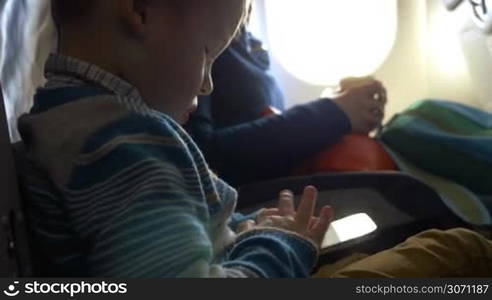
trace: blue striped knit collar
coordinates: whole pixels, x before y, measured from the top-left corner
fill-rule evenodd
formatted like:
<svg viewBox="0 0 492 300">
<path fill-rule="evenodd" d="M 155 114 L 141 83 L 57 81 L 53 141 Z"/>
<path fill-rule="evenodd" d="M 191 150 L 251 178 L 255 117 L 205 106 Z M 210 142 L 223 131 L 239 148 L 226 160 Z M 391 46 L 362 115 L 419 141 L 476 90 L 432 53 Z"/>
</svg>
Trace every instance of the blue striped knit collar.
<svg viewBox="0 0 492 300">
<path fill-rule="evenodd" d="M 55 106 L 61 105 L 74 99 L 77 95 L 92 96 L 106 94 L 112 94 L 116 96 L 116 99 L 128 108 L 138 114 L 159 119 L 165 118 L 167 121 L 171 121 L 169 117 L 149 107 L 140 94 L 136 87 L 123 79 L 93 64 L 71 57 L 59 54 L 51 54 L 46 63 L 45 68 L 45 74 L 47 82 L 44 86 L 37 91 L 34 104 L 33 113 L 41 112 L 50 109 Z"/>
<path fill-rule="evenodd" d="M 45 68 L 45 75 L 48 82 L 45 88 L 54 88 L 64 86 L 87 84 L 95 84 L 100 86 L 119 96 L 136 99 L 143 101 L 141 96 L 136 87 L 135 87 L 123 79 L 93 64 L 71 57 L 59 54 L 51 54 L 46 63 Z"/>
</svg>

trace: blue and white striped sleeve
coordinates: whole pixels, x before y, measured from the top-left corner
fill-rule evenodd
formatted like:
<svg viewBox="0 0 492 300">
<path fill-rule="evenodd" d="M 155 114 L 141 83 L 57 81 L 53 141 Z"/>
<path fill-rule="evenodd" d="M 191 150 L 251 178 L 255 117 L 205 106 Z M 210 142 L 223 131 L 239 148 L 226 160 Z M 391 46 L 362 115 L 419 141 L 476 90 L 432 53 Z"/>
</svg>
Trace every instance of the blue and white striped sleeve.
<svg viewBox="0 0 492 300">
<path fill-rule="evenodd" d="M 200 201 L 200 187 L 193 184 L 192 179 L 187 179 L 186 172 L 193 172 L 168 163 L 173 160 L 175 149 L 161 150 L 156 148 L 168 149 L 151 142 L 143 142 L 143 138 L 127 137 L 119 140 L 113 139 L 105 147 L 113 147 L 109 150 L 101 148 L 90 154 L 96 158 L 87 162 L 87 156 L 79 160 L 85 160 L 77 165 L 73 172 L 69 188 L 67 192 L 68 208 L 75 231 L 87 244 L 88 262 L 92 276 L 105 277 L 178 277 L 184 275 L 194 277 L 207 276 L 208 270 L 201 268 L 190 268 L 200 261 L 212 261 L 212 246 L 208 236 L 206 222 L 207 205 Z"/>
<path fill-rule="evenodd" d="M 240 236 L 229 252 L 226 261 L 221 264 L 215 264 L 214 249 L 210 236 L 208 207 L 196 171 L 181 143 L 170 136 L 139 132 L 107 138 L 94 137 L 76 162 L 66 188 L 67 208 L 75 233 L 86 243 L 87 262 L 92 276 L 103 277 L 258 277 L 288 277 L 307 276 L 316 258 L 316 251 L 308 242 L 291 234 L 273 230 L 267 230 Z"/>
</svg>

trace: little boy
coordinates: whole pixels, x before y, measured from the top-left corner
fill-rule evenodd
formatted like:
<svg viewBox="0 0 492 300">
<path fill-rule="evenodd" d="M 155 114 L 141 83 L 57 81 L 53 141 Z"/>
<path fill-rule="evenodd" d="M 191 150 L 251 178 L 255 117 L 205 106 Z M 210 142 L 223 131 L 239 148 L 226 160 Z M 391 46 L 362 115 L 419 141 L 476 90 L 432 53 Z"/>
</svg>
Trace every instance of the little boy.
<svg viewBox="0 0 492 300">
<path fill-rule="evenodd" d="M 312 216 L 317 192 L 313 187 L 307 187 L 297 212 L 293 206 L 292 194 L 286 191 L 281 194 L 278 208 L 261 211 L 255 221 L 242 222 L 239 236 L 231 230 L 239 222 L 230 222 L 235 207 L 236 192 L 212 174 L 195 144 L 176 122 L 184 122 L 195 106 L 194 100 L 198 94 L 208 94 L 212 89 L 210 70 L 212 63 L 233 37 L 242 19 L 248 0 L 53 0 L 53 11 L 60 35 L 59 53 L 51 56 L 46 65 L 47 84 L 37 92 L 31 113 L 20 118 L 19 123 L 31 169 L 27 174 L 25 186 L 31 228 L 39 251 L 45 254 L 49 269 L 42 272 L 47 276 L 151 277 L 307 277 L 317 259 L 318 247 L 331 219 L 330 207 L 323 208 L 318 218 Z"/>
</svg>

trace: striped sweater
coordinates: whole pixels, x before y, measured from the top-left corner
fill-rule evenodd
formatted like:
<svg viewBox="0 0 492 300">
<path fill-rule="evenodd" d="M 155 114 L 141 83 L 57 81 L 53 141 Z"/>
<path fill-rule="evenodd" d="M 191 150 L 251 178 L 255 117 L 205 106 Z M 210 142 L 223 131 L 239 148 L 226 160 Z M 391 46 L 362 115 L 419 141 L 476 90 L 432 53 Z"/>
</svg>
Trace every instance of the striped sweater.
<svg viewBox="0 0 492 300">
<path fill-rule="evenodd" d="M 31 112 L 20 118 L 19 125 L 29 163 L 23 173 L 30 227 L 39 251 L 51 268 L 43 273 L 50 276 L 145 277 L 303 277 L 308 275 L 317 257 L 316 248 L 309 242 L 294 234 L 274 229 L 255 230 L 237 236 L 231 229 L 231 222 L 236 203 L 236 191 L 212 174 L 198 148 L 182 128 L 167 116 L 148 107 L 133 86 L 121 79 L 91 64 L 60 55 L 52 55 L 47 62 L 46 71 L 48 83 L 38 91 Z"/>
</svg>

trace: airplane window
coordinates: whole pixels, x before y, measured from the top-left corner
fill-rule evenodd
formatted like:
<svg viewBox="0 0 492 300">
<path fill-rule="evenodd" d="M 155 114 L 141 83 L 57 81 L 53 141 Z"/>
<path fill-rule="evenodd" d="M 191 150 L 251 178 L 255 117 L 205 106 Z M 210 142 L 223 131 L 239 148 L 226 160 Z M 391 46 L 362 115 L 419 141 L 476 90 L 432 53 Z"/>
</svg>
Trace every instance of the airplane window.
<svg viewBox="0 0 492 300">
<path fill-rule="evenodd" d="M 316 0 L 279 0 L 275 1 L 265 1 L 265 8 L 269 45 L 273 54 L 281 63 L 286 70 L 296 77 L 311 84 L 322 85 L 336 84 L 342 78 L 348 76 L 362 76 L 371 74 L 384 62 L 394 45 L 397 29 L 397 0 L 348 0 L 338 1 Z"/>
</svg>

